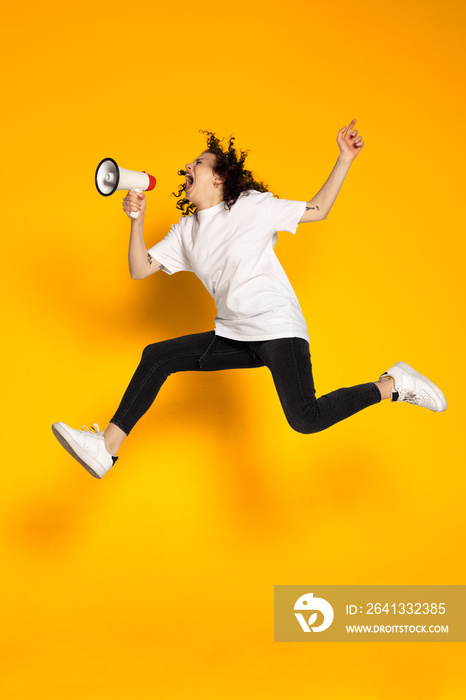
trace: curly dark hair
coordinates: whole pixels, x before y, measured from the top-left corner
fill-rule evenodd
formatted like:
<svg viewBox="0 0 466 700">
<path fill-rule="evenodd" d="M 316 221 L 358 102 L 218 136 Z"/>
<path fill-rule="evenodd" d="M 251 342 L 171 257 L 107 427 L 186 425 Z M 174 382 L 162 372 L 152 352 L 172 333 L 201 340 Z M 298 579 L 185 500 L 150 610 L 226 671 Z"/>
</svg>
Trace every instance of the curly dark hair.
<svg viewBox="0 0 466 700">
<path fill-rule="evenodd" d="M 233 145 L 235 136 L 230 136 L 228 149 L 224 151 L 219 140 L 213 132 L 202 130 L 198 133 L 208 133 L 207 148 L 204 152 L 211 153 L 216 156 L 216 165 L 213 172 L 220 177 L 225 177 L 223 184 L 224 201 L 226 210 L 230 211 L 231 207 L 237 200 L 240 194 L 249 190 L 256 190 L 260 192 L 268 192 L 268 186 L 255 180 L 251 171 L 244 168 L 244 163 L 248 151 L 240 151 L 239 159 Z M 184 197 L 177 202 L 176 208 L 182 211 L 182 217 L 195 213 L 197 209 L 196 205 Z M 180 197 L 186 188 L 186 182 L 180 186 L 178 193 L 170 193 L 176 197 Z M 186 170 L 180 170 L 176 173 L 182 177 L 186 174 Z"/>
</svg>

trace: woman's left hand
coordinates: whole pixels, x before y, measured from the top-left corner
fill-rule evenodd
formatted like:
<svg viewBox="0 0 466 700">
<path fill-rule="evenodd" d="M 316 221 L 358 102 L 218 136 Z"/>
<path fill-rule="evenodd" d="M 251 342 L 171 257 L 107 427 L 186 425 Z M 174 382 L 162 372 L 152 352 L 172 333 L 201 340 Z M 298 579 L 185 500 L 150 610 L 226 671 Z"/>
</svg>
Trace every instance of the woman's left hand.
<svg viewBox="0 0 466 700">
<path fill-rule="evenodd" d="M 337 138 L 337 142 L 340 149 L 340 155 L 341 155 L 348 160 L 351 161 L 356 157 L 364 145 L 364 143 L 361 136 L 357 136 L 358 131 L 353 129 L 357 119 L 353 119 L 349 126 L 350 127 L 343 127 L 338 133 Z"/>
</svg>

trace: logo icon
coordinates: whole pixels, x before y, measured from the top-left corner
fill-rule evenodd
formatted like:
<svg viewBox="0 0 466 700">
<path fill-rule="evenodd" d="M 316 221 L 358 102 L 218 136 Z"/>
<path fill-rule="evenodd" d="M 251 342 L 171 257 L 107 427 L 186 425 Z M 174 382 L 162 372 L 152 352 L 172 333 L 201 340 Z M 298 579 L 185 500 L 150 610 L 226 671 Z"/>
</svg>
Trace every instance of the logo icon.
<svg viewBox="0 0 466 700">
<path fill-rule="evenodd" d="M 302 614 L 295 612 L 295 616 L 304 632 L 322 632 L 330 626 L 334 618 L 334 612 L 332 606 L 324 598 L 314 598 L 312 593 L 308 593 L 301 596 L 295 603 L 294 610 L 311 611 L 321 611 L 324 617 L 322 624 L 316 627 L 312 626 L 317 619 L 317 612 L 313 612 L 310 616 L 307 622 Z"/>
</svg>

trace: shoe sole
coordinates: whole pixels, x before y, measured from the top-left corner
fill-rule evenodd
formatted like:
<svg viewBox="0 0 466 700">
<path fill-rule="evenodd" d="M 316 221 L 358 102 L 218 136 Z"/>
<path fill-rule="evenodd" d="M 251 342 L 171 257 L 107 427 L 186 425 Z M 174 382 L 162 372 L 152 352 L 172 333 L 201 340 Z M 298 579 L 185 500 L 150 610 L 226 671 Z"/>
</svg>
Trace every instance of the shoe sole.
<svg viewBox="0 0 466 700">
<path fill-rule="evenodd" d="M 95 472 L 89 464 L 87 464 L 79 454 L 77 454 L 72 445 L 67 439 L 66 435 L 59 431 L 61 430 L 58 424 L 52 424 L 52 430 L 55 436 L 59 442 L 69 454 L 81 464 L 92 476 L 101 480 L 102 476 Z"/>
<path fill-rule="evenodd" d="M 438 387 L 429 379 L 412 368 L 411 366 L 404 362 L 397 362 L 396 366 L 400 367 L 403 370 L 414 376 L 423 380 L 432 390 L 439 402 L 442 408 L 437 409 L 437 412 L 441 412 L 445 411 L 447 407 L 447 403 L 446 399 L 444 395 Z"/>
</svg>

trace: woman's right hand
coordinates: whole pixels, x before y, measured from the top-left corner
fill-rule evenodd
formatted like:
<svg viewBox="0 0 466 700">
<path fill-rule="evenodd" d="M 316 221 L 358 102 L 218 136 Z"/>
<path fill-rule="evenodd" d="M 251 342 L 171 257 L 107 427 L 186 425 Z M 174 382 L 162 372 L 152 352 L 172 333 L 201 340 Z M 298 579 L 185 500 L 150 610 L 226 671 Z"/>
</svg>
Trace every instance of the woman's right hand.
<svg viewBox="0 0 466 700">
<path fill-rule="evenodd" d="M 123 209 L 130 219 L 133 221 L 141 222 L 144 218 L 146 207 L 146 198 L 144 192 L 140 193 L 130 190 L 127 194 L 123 200 Z M 138 212 L 137 219 L 130 216 L 130 212 Z"/>
</svg>

